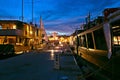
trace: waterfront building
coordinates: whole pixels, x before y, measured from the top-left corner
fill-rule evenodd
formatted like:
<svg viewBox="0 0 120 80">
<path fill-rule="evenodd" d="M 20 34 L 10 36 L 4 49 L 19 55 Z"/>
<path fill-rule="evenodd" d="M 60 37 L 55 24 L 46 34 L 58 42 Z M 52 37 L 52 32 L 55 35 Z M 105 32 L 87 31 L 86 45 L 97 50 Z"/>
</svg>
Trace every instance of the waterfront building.
<svg viewBox="0 0 120 80">
<path fill-rule="evenodd" d="M 17 20 L 0 20 L 0 44 L 10 44 L 14 45 L 16 50 L 19 51 L 23 50 L 22 49 L 28 50 L 32 47 L 30 46 L 35 46 L 40 44 L 40 30 L 36 25 L 30 24 Z"/>
</svg>

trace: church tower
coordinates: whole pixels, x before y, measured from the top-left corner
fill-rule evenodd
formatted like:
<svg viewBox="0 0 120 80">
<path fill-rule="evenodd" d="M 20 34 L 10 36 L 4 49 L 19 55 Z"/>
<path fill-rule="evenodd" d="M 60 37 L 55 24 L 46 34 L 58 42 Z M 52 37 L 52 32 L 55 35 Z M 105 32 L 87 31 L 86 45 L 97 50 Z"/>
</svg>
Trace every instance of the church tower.
<svg viewBox="0 0 120 80">
<path fill-rule="evenodd" d="M 43 41 L 47 42 L 48 40 L 48 38 L 46 32 L 44 28 L 44 23 L 43 25 L 42 17 L 40 17 L 40 36 L 41 42 L 45 42 Z"/>
</svg>

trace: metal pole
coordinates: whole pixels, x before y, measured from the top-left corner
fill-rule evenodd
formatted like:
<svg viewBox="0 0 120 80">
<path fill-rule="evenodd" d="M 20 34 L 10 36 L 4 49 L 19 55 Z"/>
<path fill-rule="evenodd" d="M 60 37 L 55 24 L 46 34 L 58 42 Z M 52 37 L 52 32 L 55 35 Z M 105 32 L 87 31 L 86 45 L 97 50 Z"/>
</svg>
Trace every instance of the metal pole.
<svg viewBox="0 0 120 80">
<path fill-rule="evenodd" d="M 78 53 L 79 42 L 78 31 L 76 28 L 76 42 L 77 42 L 76 46 L 77 50 L 77 55 Z"/>
<path fill-rule="evenodd" d="M 33 16 L 34 18 L 33 13 L 33 5 L 34 7 L 33 3 L 34 5 L 33 0 L 32 1 L 32 24 L 33 22 Z"/>
<path fill-rule="evenodd" d="M 77 55 L 78 53 L 79 41 L 78 34 L 77 37 Z"/>
<path fill-rule="evenodd" d="M 24 0 L 22 0 L 22 23 L 24 19 L 23 20 L 24 16 Z"/>
</svg>

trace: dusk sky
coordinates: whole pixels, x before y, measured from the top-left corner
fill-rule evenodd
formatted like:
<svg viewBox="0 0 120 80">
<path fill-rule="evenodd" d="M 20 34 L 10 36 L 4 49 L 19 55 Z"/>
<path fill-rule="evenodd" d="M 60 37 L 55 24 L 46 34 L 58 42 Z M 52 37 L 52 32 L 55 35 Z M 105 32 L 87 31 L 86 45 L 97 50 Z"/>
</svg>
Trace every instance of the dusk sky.
<svg viewBox="0 0 120 80">
<path fill-rule="evenodd" d="M 33 22 L 39 25 L 40 20 L 40 16 L 42 16 L 42 17 L 47 34 L 51 34 L 54 31 L 59 33 L 57 34 L 60 34 L 65 35 L 63 34 L 69 35 L 73 33 L 75 29 L 80 27 L 81 24 L 85 23 L 85 18 L 88 14 L 90 11 L 91 15 L 91 18 L 94 19 L 98 16 L 101 15 L 102 15 L 103 10 L 106 8 L 113 8 L 120 7 L 120 0 L 33 0 L 34 2 L 33 11 L 34 16 L 33 20 L 34 20 Z M 21 20 L 22 12 L 22 0 L 0 0 L 0 19 L 3 20 L 14 19 Z M 32 21 L 32 0 L 24 0 L 24 22 L 26 22 L 28 23 Z"/>
</svg>

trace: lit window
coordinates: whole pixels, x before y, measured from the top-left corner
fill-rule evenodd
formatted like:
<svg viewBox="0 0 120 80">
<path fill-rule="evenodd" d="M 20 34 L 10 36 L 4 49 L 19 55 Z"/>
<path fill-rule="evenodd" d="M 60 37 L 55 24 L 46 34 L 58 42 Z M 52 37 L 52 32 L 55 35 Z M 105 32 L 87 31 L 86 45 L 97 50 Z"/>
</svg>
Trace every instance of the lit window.
<svg viewBox="0 0 120 80">
<path fill-rule="evenodd" d="M 112 29 L 119 28 L 120 26 L 113 26 Z"/>
<path fill-rule="evenodd" d="M 120 46 L 120 36 L 118 36 L 118 41 Z"/>
<path fill-rule="evenodd" d="M 27 31 L 29 31 L 29 26 L 27 24 L 26 28 L 27 26 Z"/>
<path fill-rule="evenodd" d="M 120 36 L 114 36 L 114 44 L 116 45 L 120 45 Z"/>
<path fill-rule="evenodd" d="M 13 25 L 13 29 L 16 29 L 16 25 Z"/>
<path fill-rule="evenodd" d="M 30 30 L 30 34 L 33 34 L 32 30 L 31 32 Z"/>
</svg>

